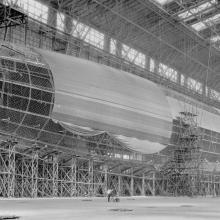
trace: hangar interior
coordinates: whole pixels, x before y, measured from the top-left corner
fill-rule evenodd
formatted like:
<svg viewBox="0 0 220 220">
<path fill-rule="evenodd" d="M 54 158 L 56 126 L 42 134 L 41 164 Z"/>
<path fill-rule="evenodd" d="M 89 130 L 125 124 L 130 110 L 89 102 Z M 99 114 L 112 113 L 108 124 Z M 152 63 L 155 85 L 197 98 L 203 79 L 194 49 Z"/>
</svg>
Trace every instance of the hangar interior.
<svg viewBox="0 0 220 220">
<path fill-rule="evenodd" d="M 0 194 L 4 197 L 62 197 L 85 196 L 105 196 L 108 188 L 113 188 L 118 196 L 151 195 L 180 196 L 212 195 L 217 197 L 220 193 L 220 125 L 219 46 L 220 40 L 219 29 L 220 17 L 218 0 L 102 0 L 0 0 L 0 120 Z M 77 94 L 71 96 L 72 103 L 63 98 L 71 91 L 73 85 L 76 92 L 84 92 L 85 98 L 79 101 Z M 111 105 L 103 105 L 102 97 L 109 97 L 112 101 Z M 72 81 L 66 77 L 78 65 Z M 130 105 L 121 107 L 123 115 L 118 109 L 116 101 Z M 96 97 L 96 101 L 89 106 L 90 96 Z M 102 120 L 102 114 L 112 107 L 108 114 Z M 81 86 L 82 81 L 89 90 L 83 91 Z M 99 81 L 101 72 L 107 82 Z M 140 111 L 132 110 L 137 105 Z M 61 86 L 65 81 L 65 91 Z M 127 123 L 130 117 L 132 124 Z M 84 70 L 85 65 L 90 71 Z"/>
</svg>

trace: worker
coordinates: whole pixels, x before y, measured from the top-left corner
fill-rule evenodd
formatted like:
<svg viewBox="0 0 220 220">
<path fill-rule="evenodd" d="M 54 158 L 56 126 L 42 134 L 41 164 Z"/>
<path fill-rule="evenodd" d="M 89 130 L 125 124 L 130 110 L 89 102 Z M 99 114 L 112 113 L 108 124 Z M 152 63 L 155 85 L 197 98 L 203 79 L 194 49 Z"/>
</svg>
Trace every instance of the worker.
<svg viewBox="0 0 220 220">
<path fill-rule="evenodd" d="M 110 202 L 110 199 L 112 195 L 113 190 L 112 189 L 108 189 L 107 192 L 108 202 Z"/>
</svg>

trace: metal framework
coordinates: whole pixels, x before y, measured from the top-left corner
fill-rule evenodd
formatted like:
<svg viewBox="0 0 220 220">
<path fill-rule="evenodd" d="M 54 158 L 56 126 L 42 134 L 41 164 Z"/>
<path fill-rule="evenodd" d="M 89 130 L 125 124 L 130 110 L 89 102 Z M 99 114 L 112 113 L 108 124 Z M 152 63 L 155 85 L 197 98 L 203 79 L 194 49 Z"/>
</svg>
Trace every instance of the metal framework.
<svg viewBox="0 0 220 220">
<path fill-rule="evenodd" d="M 62 197 L 85 196 L 105 196 L 108 188 L 112 188 L 118 196 L 123 196 L 144 195 L 148 194 L 155 195 L 155 190 L 154 181 L 149 175 L 145 175 L 150 168 L 146 165 L 134 161 L 125 162 L 110 159 L 105 161 L 96 159 L 91 157 L 79 157 L 62 154 L 58 154 L 54 151 L 43 156 L 40 152 L 39 147 L 35 145 L 29 150 L 23 150 L 25 146 L 21 145 L 14 138 L 10 138 L 6 140 L 2 139 L 0 149 L 0 161 L 1 165 L 0 178 L 0 194 L 4 197 L 29 197 L 33 198 L 38 197 Z"/>
<path fill-rule="evenodd" d="M 25 42 L 26 40 L 26 29 L 28 21 L 28 16 L 21 11 L 17 9 L 11 7 L 4 4 L 0 3 L 0 29 L 4 29 L 4 35 L 3 39 L 5 40 L 7 35 L 8 29 L 11 27 L 19 26 L 23 25 L 25 28 Z"/>
<path fill-rule="evenodd" d="M 195 119 L 196 115 L 190 112 L 180 112 L 179 123 L 179 131 L 177 143 L 177 146 L 174 148 L 172 157 L 167 166 L 165 170 L 165 175 L 167 175 L 167 188 L 168 192 L 177 195 L 190 195 L 197 194 L 199 189 L 199 180 L 200 182 L 199 175 L 200 175 L 199 170 L 200 149 L 198 145 L 199 136 L 198 129 Z"/>
<path fill-rule="evenodd" d="M 171 157 L 158 175 L 158 178 L 162 180 L 162 193 L 165 193 L 166 195 L 181 196 L 210 195 L 216 196 L 220 194 L 219 185 L 219 171 L 215 170 L 216 169 L 211 170 L 204 166 L 204 157 L 200 147 L 201 141 L 201 136 L 196 119 L 197 115 L 189 111 L 180 112 L 180 116 L 178 119 L 178 132 L 175 138 L 176 140 L 176 146 L 173 147 Z"/>
</svg>

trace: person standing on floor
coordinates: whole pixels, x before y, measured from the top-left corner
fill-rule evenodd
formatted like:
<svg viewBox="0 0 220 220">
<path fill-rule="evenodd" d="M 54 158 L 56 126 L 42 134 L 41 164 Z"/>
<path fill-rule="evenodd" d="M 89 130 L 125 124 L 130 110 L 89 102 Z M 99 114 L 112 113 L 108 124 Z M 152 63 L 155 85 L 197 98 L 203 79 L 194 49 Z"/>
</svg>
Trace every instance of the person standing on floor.
<svg viewBox="0 0 220 220">
<path fill-rule="evenodd" d="M 113 190 L 112 189 L 108 189 L 107 192 L 108 202 L 110 202 L 110 199 L 112 195 Z"/>
</svg>

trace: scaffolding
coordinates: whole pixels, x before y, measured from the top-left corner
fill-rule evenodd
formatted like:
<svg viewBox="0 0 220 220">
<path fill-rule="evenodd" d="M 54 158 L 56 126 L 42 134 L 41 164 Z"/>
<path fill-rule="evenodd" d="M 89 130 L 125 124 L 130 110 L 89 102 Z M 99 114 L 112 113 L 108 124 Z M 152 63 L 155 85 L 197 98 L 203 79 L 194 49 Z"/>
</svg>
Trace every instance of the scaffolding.
<svg viewBox="0 0 220 220">
<path fill-rule="evenodd" d="M 0 196 L 5 197 L 27 197 L 31 198 L 42 197 L 77 197 L 106 196 L 107 189 L 110 188 L 119 196 L 126 196 L 153 195 L 154 189 L 153 183 L 155 180 L 144 174 L 150 169 L 147 165 L 140 161 L 123 161 L 109 158 L 104 160 L 92 157 L 92 155 L 82 156 L 71 155 L 71 152 L 60 153 L 55 149 L 51 150 L 44 148 L 44 152 L 38 145 L 33 145 L 32 147 L 23 145 L 14 138 L 11 137 L 7 139 L 1 139 L 0 146 Z"/>
<path fill-rule="evenodd" d="M 172 195 L 177 196 L 182 195 L 186 195 L 191 196 L 199 194 L 200 190 L 200 185 L 202 174 L 200 168 L 200 160 L 199 133 L 198 124 L 197 126 L 196 117 L 197 115 L 188 111 L 182 111 L 178 119 L 179 127 L 177 138 L 177 143 L 173 150 L 172 156 L 168 163 L 163 171 L 163 175 L 165 175 L 167 180 L 166 187 L 167 192 Z"/>
</svg>

